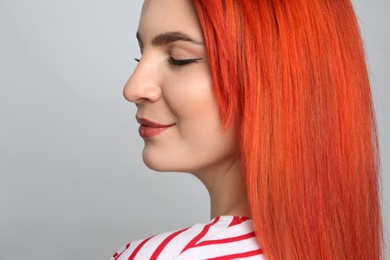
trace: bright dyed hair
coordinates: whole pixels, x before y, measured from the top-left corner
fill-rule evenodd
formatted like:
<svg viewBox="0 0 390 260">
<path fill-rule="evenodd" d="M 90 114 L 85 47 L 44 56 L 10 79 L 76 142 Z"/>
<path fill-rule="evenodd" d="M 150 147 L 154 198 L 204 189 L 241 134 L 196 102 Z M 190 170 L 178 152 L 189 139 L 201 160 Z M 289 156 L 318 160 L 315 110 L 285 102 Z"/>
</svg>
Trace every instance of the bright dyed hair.
<svg viewBox="0 0 390 260">
<path fill-rule="evenodd" d="M 378 194 L 379 159 L 376 126 L 368 76 L 360 33 L 352 5 L 348 0 L 193 0 L 201 23 L 212 75 L 224 125 L 235 123 L 240 140 L 241 157 L 255 231 L 266 259 L 382 259 L 382 227 Z"/>
</svg>

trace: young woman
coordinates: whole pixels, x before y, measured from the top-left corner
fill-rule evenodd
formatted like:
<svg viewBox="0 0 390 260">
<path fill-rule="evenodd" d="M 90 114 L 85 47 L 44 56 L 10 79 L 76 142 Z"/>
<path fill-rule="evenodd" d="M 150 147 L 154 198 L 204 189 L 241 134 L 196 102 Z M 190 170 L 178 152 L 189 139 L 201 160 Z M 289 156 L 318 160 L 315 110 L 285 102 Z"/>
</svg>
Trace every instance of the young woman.
<svg viewBox="0 0 390 260">
<path fill-rule="evenodd" d="M 211 203 L 211 222 L 181 230 L 159 235 L 129 244 L 114 255 L 113 259 L 375 259 L 382 258 L 382 236 L 378 192 L 378 153 L 375 121 L 361 40 L 353 9 L 349 0 L 314 0 L 310 1 L 258 0 L 239 1 L 235 0 L 145 0 L 137 34 L 142 56 L 136 69 L 124 88 L 124 97 L 137 105 L 137 120 L 140 124 L 139 133 L 145 142 L 143 158 L 147 166 L 158 171 L 175 171 L 190 172 L 199 178 L 209 191 Z"/>
</svg>

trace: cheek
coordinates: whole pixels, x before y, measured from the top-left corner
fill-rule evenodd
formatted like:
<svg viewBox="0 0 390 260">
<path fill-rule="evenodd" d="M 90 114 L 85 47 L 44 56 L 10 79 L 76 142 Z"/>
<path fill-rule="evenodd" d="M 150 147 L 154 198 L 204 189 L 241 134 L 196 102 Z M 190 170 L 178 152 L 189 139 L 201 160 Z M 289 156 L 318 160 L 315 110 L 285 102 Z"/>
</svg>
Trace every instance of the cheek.
<svg viewBox="0 0 390 260">
<path fill-rule="evenodd" d="M 215 116 L 219 116 L 219 109 L 215 95 L 214 90 L 208 77 L 206 77 L 202 74 L 197 76 L 196 73 L 193 77 L 181 78 L 164 88 L 164 97 L 167 104 L 173 113 L 181 123 L 188 121 L 195 121 L 215 118 Z"/>
<path fill-rule="evenodd" d="M 236 141 L 234 137 L 234 131 L 230 129 L 222 131 L 221 121 L 218 104 L 209 77 L 205 77 L 204 73 L 194 73 L 185 77 L 172 77 L 171 80 L 164 85 L 163 95 L 164 100 L 175 120 L 176 125 L 175 129 L 155 142 L 150 141 L 145 147 L 144 152 L 144 161 L 150 168 L 161 171 L 188 171 L 192 172 L 198 169 L 208 167 L 234 155 L 236 150 Z"/>
<path fill-rule="evenodd" d="M 193 152 L 200 153 L 210 149 L 210 146 L 218 142 L 222 134 L 220 113 L 218 105 L 208 72 L 205 70 L 199 70 L 198 73 L 192 73 L 173 82 L 164 89 L 166 102 L 177 121 L 179 137 L 184 141 Z"/>
</svg>

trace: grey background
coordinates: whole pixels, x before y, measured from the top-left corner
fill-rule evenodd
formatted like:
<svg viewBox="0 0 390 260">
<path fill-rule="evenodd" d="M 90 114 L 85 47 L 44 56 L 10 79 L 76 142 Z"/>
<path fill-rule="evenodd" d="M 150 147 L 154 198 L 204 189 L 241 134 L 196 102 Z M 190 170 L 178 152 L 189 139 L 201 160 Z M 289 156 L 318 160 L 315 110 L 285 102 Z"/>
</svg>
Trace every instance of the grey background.
<svg viewBox="0 0 390 260">
<path fill-rule="evenodd" d="M 206 222 L 209 217 L 209 205 L 207 192 L 198 180 L 188 174 L 178 173 L 153 173 L 142 164 L 141 154 L 143 143 L 137 133 L 137 126 L 134 119 L 135 107 L 122 98 L 122 88 L 135 66 L 134 57 L 140 57 L 135 36 L 142 0 L 0 0 L 0 260 L 15 259 L 109 259 L 113 253 L 128 242 L 161 232 L 177 229 L 199 222 Z M 353 0 L 364 38 L 380 132 L 383 184 L 383 215 L 387 234 L 390 227 L 390 151 L 390 86 L 390 0 Z"/>
</svg>

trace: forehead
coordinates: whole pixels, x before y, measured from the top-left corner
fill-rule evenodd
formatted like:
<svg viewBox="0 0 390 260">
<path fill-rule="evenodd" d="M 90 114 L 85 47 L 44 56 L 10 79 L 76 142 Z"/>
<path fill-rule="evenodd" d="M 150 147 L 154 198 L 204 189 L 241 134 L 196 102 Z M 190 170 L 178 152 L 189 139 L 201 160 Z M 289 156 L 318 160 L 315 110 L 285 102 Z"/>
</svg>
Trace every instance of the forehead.
<svg viewBox="0 0 390 260">
<path fill-rule="evenodd" d="M 155 36 L 167 32 L 183 32 L 190 35 L 195 38 L 200 40 L 202 37 L 202 32 L 195 8 L 191 0 L 145 0 L 142 10 L 138 31 L 142 38 L 146 40 L 150 39 Z"/>
</svg>

